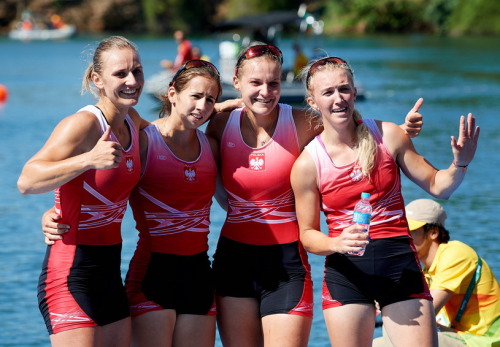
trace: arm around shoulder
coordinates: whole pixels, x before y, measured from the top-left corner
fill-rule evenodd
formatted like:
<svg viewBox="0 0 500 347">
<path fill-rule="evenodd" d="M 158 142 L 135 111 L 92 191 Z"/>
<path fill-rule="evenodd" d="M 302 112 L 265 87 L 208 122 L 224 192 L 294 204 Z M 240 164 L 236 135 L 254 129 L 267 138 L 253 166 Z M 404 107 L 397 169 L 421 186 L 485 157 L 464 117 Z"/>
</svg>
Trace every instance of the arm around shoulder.
<svg viewBox="0 0 500 347">
<path fill-rule="evenodd" d="M 320 134 L 324 130 L 319 120 L 319 116 L 317 117 L 310 111 L 303 109 L 295 109 L 294 107 L 293 111 L 293 116 L 297 133 L 299 144 L 301 150 L 316 136 Z"/>
</svg>

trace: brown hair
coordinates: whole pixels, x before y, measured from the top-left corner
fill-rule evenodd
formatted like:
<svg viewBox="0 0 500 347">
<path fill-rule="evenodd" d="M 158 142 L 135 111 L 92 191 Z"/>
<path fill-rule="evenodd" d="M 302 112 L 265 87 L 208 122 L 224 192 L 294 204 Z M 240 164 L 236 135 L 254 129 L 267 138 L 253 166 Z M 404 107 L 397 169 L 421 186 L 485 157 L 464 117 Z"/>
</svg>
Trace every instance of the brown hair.
<svg viewBox="0 0 500 347">
<path fill-rule="evenodd" d="M 82 87 L 81 91 L 82 95 L 87 91 L 88 91 L 95 96 L 99 97 L 98 93 L 95 87 L 92 86 L 92 73 L 94 72 L 101 75 L 103 68 L 103 61 L 102 57 L 105 52 L 115 49 L 119 49 L 130 48 L 139 56 L 138 50 L 135 44 L 129 40 L 124 37 L 120 36 L 111 36 L 99 42 L 97 46 L 94 51 L 92 59 L 85 71 L 82 82 Z"/>
<path fill-rule="evenodd" d="M 201 67 L 187 69 L 177 76 L 172 86 L 178 94 L 185 89 L 190 80 L 196 77 L 200 76 L 208 78 L 213 80 L 217 83 L 219 90 L 217 95 L 216 100 L 219 98 L 222 93 L 222 87 L 220 77 L 218 73 L 211 68 L 207 66 L 199 66 Z M 167 116 L 171 113 L 172 105 L 168 97 L 168 89 L 167 92 L 159 97 L 162 103 L 162 107 L 159 113 L 160 118 Z"/>
</svg>

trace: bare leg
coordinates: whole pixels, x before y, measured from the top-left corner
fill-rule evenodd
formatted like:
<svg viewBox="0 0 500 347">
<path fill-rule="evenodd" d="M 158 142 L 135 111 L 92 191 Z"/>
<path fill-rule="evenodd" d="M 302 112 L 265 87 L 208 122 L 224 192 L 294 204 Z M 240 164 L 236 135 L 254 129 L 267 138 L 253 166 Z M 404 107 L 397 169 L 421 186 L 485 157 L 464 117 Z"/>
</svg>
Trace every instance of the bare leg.
<svg viewBox="0 0 500 347">
<path fill-rule="evenodd" d="M 371 347 L 372 345 L 375 321 L 375 309 L 374 305 L 366 304 L 350 304 L 328 309 L 323 311 L 331 344 L 332 346 L 353 347 Z"/>
<path fill-rule="evenodd" d="M 219 331 L 222 342 L 225 347 L 254 347 L 263 346 L 263 340 L 261 320 L 260 316 L 258 303 L 256 299 L 248 298 L 224 297 L 217 297 L 217 312 L 218 310 L 217 320 Z"/>
<path fill-rule="evenodd" d="M 102 327 L 86 327 L 68 330 L 50 336 L 52 347 L 66 347 L 64 346 L 85 347 L 105 346 L 114 347 L 126 347 L 130 346 L 130 319 L 129 317 Z"/>
<path fill-rule="evenodd" d="M 168 310 L 154 311 L 143 314 L 133 318 L 132 321 L 132 346 L 161 346 L 168 347 L 172 346 L 174 332 L 174 328 L 176 323 L 176 312 L 170 309 Z"/>
<path fill-rule="evenodd" d="M 412 299 L 395 303 L 387 306 L 382 309 L 382 316 L 384 328 L 390 340 L 395 347 L 403 346 L 406 347 L 438 346 L 437 329 L 432 302 L 424 299 Z"/>
<path fill-rule="evenodd" d="M 174 333 L 173 346 L 178 347 L 189 347 L 193 346 L 202 347 L 213 347 L 215 343 L 216 316 L 181 314 L 183 315 L 178 315 Z"/>
<path fill-rule="evenodd" d="M 104 326 L 102 328 L 102 338 L 103 346 L 107 346 L 114 347 L 124 346 L 129 347 L 131 342 L 131 317 L 126 318 L 121 320 Z"/>
<path fill-rule="evenodd" d="M 262 317 L 262 322 L 264 338 L 264 345 L 267 347 L 277 346 L 298 347 L 307 347 L 312 321 L 312 317 L 307 317 L 298 315 L 286 314 L 274 314 Z"/>
<path fill-rule="evenodd" d="M 51 345 L 54 347 L 63 347 L 67 346 L 82 347 L 91 347 L 96 346 L 100 339 L 101 333 L 101 327 L 84 327 L 80 328 L 68 330 L 55 334 L 50 335 Z"/>
</svg>

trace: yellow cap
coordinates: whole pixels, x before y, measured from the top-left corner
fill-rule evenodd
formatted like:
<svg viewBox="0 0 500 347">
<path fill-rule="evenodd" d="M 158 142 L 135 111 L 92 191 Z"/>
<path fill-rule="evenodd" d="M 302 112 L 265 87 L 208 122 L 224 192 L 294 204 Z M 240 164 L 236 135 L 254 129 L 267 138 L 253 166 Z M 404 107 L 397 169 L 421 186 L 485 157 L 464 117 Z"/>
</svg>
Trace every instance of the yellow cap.
<svg viewBox="0 0 500 347">
<path fill-rule="evenodd" d="M 412 231 L 420 228 L 429 223 L 426 222 L 420 221 L 419 221 L 411 219 L 407 219 L 410 232 L 411 231 Z"/>
</svg>

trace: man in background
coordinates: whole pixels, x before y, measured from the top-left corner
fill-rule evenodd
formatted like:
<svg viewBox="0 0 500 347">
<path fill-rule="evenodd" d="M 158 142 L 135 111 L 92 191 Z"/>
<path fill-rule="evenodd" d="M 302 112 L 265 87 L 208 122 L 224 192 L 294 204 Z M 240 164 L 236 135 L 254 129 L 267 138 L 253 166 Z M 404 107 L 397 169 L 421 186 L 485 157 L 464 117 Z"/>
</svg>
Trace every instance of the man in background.
<svg viewBox="0 0 500 347">
<path fill-rule="evenodd" d="M 420 199 L 410 202 L 406 207 L 406 214 L 410 230 L 418 256 L 423 266 L 423 270 L 427 280 L 433 300 L 439 331 L 439 346 L 472 346 L 476 347 L 500 346 L 500 287 L 498 282 L 487 263 L 476 252 L 473 248 L 459 241 L 450 241 L 449 231 L 445 228 L 446 212 L 440 204 L 430 199 Z M 384 334 L 384 338 L 376 339 L 373 346 L 392 346 Z"/>
<path fill-rule="evenodd" d="M 190 41 L 185 38 L 185 34 L 182 30 L 178 30 L 174 32 L 174 38 L 177 43 L 177 54 L 174 62 L 167 60 L 161 60 L 161 66 L 167 69 L 173 70 L 174 72 L 184 65 L 189 60 L 193 59 L 192 54 L 192 45 Z"/>
<path fill-rule="evenodd" d="M 436 314 L 437 322 L 441 331 L 440 335 L 462 338 L 465 344 L 472 346 L 491 346 L 495 340 L 500 347 L 500 287 L 498 282 L 487 263 L 469 246 L 459 241 L 450 241 L 449 231 L 445 229 L 446 212 L 440 204 L 430 199 L 419 199 L 409 203 L 406 207 L 406 213 L 410 231 L 414 241 L 418 256 L 424 267 L 424 273 L 427 278 Z"/>
</svg>

